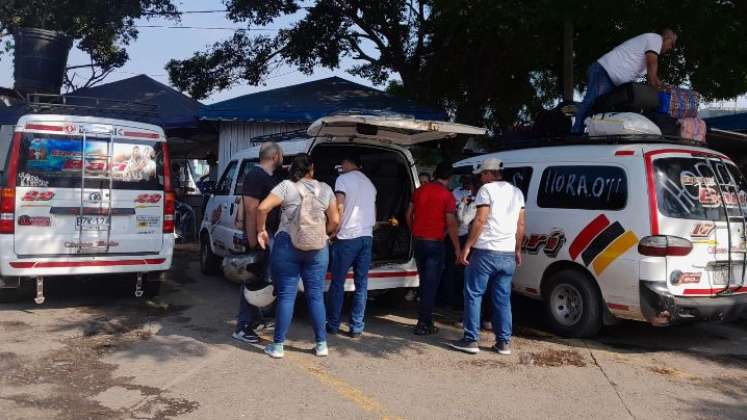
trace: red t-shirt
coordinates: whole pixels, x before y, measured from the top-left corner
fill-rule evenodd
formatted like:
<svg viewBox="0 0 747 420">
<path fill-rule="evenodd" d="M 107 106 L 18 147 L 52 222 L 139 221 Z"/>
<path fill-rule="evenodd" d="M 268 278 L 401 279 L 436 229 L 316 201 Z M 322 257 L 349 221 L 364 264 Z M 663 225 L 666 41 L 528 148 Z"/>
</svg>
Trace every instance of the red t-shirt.
<svg viewBox="0 0 747 420">
<path fill-rule="evenodd" d="M 446 232 L 446 214 L 456 214 L 456 203 L 452 193 L 447 188 L 437 181 L 433 181 L 426 184 L 417 189 L 413 194 L 412 200 L 413 208 L 413 223 L 412 230 L 413 236 L 427 239 L 438 240 L 444 239 Z"/>
</svg>

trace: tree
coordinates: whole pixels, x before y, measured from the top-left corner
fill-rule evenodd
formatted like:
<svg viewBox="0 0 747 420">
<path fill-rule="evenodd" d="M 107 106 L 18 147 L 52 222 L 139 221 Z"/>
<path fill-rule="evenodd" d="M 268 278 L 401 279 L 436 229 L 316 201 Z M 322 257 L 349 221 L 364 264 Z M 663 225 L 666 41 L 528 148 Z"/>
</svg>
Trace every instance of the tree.
<svg viewBox="0 0 747 420">
<path fill-rule="evenodd" d="M 574 24 L 575 66 L 575 87 L 583 91 L 587 66 L 621 42 L 633 36 L 671 26 L 680 36 L 675 53 L 661 58 L 660 74 L 665 81 L 676 84 L 689 83 L 709 99 L 731 98 L 747 91 L 747 2 L 723 0 L 635 0 L 628 2 L 605 0 L 590 1 L 514 0 L 384 0 L 378 1 L 316 0 L 307 8 L 298 0 L 226 0 L 230 20 L 250 25 L 268 25 L 283 17 L 301 15 L 296 21 L 273 36 L 254 35 L 251 27 L 185 60 L 171 60 L 167 66 L 172 84 L 199 99 L 241 81 L 257 85 L 278 65 L 289 63 L 308 75 L 317 67 L 338 68 L 343 57 L 354 57 L 364 63 L 347 70 L 379 85 L 390 80 L 389 89 L 421 102 L 444 106 L 457 121 L 490 126 L 497 132 L 519 122 L 530 120 L 536 112 L 554 104 L 561 96 L 563 23 L 568 19 Z"/>
<path fill-rule="evenodd" d="M 179 15 L 171 0 L 119 0 L 115 1 L 99 0 L 3 0 L 0 4 L 0 38 L 7 37 L 5 44 L 5 52 L 12 50 L 12 41 L 9 35 L 19 28 L 30 27 L 59 31 L 78 41 L 78 48 L 90 55 L 90 63 L 76 64 L 68 67 L 69 72 L 65 81 L 66 89 L 71 90 L 91 86 L 103 80 L 114 70 L 123 66 L 129 59 L 126 47 L 139 36 L 135 23 L 137 18 L 159 15 L 178 20 Z M 75 70 L 84 68 L 89 69 L 91 76 L 79 83 L 76 79 Z"/>
</svg>

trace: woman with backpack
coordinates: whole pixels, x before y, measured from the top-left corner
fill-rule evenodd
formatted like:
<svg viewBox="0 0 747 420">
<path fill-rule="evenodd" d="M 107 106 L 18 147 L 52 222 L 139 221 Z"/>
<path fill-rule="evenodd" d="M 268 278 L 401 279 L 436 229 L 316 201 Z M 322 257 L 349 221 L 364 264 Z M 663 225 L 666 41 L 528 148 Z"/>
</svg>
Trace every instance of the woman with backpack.
<svg viewBox="0 0 747 420">
<path fill-rule="evenodd" d="M 265 348 L 265 353 L 274 358 L 282 358 L 284 354 L 283 345 L 292 319 L 299 277 L 302 281 L 315 335 L 315 354 L 320 357 L 328 354 L 325 329 L 326 315 L 323 297 L 325 276 L 329 261 L 328 235 L 336 231 L 340 219 L 334 193 L 330 186 L 314 179 L 314 166 L 309 156 L 302 155 L 295 158 L 290 169 L 290 180 L 286 180 L 277 185 L 259 205 L 257 215 L 258 244 L 264 249 L 269 239 L 265 226 L 267 216 L 274 207 L 281 206 L 281 221 L 275 238 L 271 260 L 271 276 L 277 293 L 276 322 L 273 342 Z"/>
</svg>

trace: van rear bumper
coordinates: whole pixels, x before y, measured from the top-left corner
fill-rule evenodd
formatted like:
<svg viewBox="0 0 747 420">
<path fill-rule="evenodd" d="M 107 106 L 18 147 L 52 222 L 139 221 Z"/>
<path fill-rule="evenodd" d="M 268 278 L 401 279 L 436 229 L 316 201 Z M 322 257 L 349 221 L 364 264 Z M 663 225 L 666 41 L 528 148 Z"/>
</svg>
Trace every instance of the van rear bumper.
<svg viewBox="0 0 747 420">
<path fill-rule="evenodd" d="M 747 311 L 747 293 L 726 294 L 702 297 L 692 297 L 676 296 L 669 293 L 665 282 L 640 281 L 640 296 L 641 310 L 646 320 L 654 325 L 661 326 L 685 322 L 711 320 L 724 320 L 735 319 Z"/>
</svg>

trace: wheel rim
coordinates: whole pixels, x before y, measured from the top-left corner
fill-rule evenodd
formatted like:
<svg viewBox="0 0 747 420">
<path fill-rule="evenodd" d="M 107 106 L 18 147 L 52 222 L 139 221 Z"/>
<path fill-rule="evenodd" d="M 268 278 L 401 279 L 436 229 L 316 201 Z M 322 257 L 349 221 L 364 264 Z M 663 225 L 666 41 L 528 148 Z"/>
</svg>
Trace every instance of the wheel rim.
<svg viewBox="0 0 747 420">
<path fill-rule="evenodd" d="M 583 315 L 583 297 L 579 290 L 574 286 L 569 284 L 563 283 L 554 288 L 550 298 L 550 306 L 553 317 L 563 326 L 571 326 L 577 323 Z"/>
</svg>

